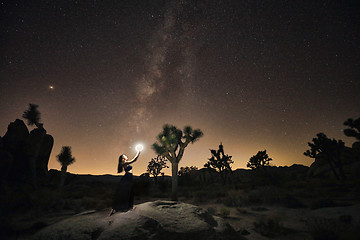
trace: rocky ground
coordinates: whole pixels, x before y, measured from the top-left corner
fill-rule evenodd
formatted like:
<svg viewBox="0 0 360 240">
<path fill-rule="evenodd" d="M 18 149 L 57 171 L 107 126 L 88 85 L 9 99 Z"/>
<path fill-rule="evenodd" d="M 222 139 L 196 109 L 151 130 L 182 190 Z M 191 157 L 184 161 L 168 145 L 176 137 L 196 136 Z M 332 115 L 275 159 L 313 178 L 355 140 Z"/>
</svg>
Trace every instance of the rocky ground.
<svg viewBox="0 0 360 240">
<path fill-rule="evenodd" d="M 250 240 L 266 240 L 270 239 L 289 240 L 336 239 L 359 239 L 360 235 L 360 203 L 353 206 L 343 207 L 332 207 L 313 210 L 308 208 L 292 209 L 284 207 L 274 206 L 258 206 L 235 208 L 228 207 L 230 214 L 223 218 L 238 232 Z M 206 204 L 200 206 L 204 209 L 212 208 L 220 210 L 225 207 L 221 204 Z M 325 237 L 329 234 L 329 238 Z"/>
<path fill-rule="evenodd" d="M 88 212 L 70 217 L 43 229 L 33 235 L 31 239 L 36 240 L 84 239 L 99 240 L 125 239 L 129 240 L 136 239 L 152 239 L 156 240 L 167 239 L 199 239 L 197 240 L 245 239 L 220 217 L 211 215 L 207 212 L 196 206 L 183 203 L 167 201 L 155 201 L 137 205 L 135 209 L 127 212 L 122 212 L 116 213 L 109 217 L 107 215 L 108 211 L 92 212 Z"/>
<path fill-rule="evenodd" d="M 74 214 L 66 212 L 44 216 L 36 220 L 19 217 L 14 223 L 19 228 L 18 236 L 13 236 L 9 239 L 32 239 L 36 240 L 47 239 L 92 239 L 169 239 L 170 235 L 172 239 L 234 239 L 267 240 L 272 239 L 285 240 L 342 239 L 353 240 L 360 239 L 360 203 L 344 207 L 330 207 L 318 209 L 302 208 L 294 209 L 278 206 L 269 205 L 241 207 L 228 207 L 220 203 L 204 203 L 197 206 L 190 204 L 165 201 L 153 201 L 137 204 L 134 210 L 123 213 L 117 213 L 107 218 L 109 209 L 98 211 L 88 211 L 78 214 Z"/>
<path fill-rule="evenodd" d="M 277 184 L 270 184 L 252 172 L 243 170 L 235 172 L 231 183 L 224 184 L 209 177 L 210 183 L 202 182 L 196 177 L 188 179 L 183 178 L 179 191 L 179 204 L 156 204 L 160 199 L 162 203 L 170 198 L 170 181 L 159 181 L 157 185 L 145 178 L 137 178 L 135 182 L 135 199 L 136 209 L 128 213 L 119 213 L 107 219 L 107 216 L 118 177 L 102 176 L 68 176 L 68 183 L 62 192 L 56 191 L 51 184 L 34 193 L 23 194 L 25 187 L 12 188 L 2 199 L 4 203 L 0 217 L 0 239 L 67 239 L 167 239 L 171 235 L 173 239 L 219 239 L 223 236 L 238 239 L 302 239 L 327 240 L 336 239 L 345 240 L 360 239 L 360 185 L 355 178 L 342 182 L 330 177 L 314 178 L 304 178 L 305 169 L 299 165 L 288 168 L 273 168 L 274 171 L 284 171 L 283 175 L 277 172 L 272 173 L 277 177 Z M 57 182 L 56 174 L 53 174 L 50 182 Z M 177 229 L 183 229 L 181 234 Z"/>
</svg>

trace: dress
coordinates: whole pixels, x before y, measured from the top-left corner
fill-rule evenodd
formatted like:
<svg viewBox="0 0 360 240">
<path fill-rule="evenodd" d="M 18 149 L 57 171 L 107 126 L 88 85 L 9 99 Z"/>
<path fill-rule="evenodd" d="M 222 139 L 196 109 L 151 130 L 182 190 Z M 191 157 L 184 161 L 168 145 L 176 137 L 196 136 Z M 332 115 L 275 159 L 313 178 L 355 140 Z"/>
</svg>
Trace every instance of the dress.
<svg viewBox="0 0 360 240">
<path fill-rule="evenodd" d="M 129 172 L 126 172 L 124 176 L 121 179 L 117 186 L 114 197 L 112 207 L 115 211 L 127 211 L 133 208 L 134 204 L 133 183 L 133 174 Z"/>
</svg>

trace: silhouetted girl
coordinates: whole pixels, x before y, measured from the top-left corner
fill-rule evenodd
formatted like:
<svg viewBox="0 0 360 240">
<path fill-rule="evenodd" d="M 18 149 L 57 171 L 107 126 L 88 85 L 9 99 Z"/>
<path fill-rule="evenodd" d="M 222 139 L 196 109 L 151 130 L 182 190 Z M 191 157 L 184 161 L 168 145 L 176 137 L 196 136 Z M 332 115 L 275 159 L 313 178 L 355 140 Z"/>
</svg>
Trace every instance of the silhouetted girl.
<svg viewBox="0 0 360 240">
<path fill-rule="evenodd" d="M 112 208 L 109 214 L 110 217 L 113 213 L 120 211 L 127 211 L 133 208 L 134 204 L 133 187 L 133 182 L 132 167 L 130 164 L 136 161 L 140 155 L 140 151 L 138 151 L 136 155 L 132 160 L 128 160 L 128 157 L 125 155 L 120 155 L 118 165 L 118 173 L 120 173 L 125 170 L 125 174 L 121 179 L 117 187 L 113 201 Z"/>
</svg>

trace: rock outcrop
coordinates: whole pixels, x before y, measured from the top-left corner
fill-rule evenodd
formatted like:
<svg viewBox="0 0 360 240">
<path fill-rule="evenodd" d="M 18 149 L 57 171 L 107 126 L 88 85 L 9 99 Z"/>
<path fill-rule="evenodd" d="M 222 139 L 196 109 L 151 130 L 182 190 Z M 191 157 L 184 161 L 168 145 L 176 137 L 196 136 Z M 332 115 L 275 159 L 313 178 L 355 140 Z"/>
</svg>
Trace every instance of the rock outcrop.
<svg viewBox="0 0 360 240">
<path fill-rule="evenodd" d="M 107 212 L 98 212 L 82 215 L 77 215 L 45 228 L 40 231 L 31 238 L 34 240 L 57 240 L 64 239 L 71 240 L 75 239 L 80 240 L 90 239 L 105 240 L 130 240 L 141 239 L 168 240 L 193 239 L 200 240 L 245 239 L 220 217 L 212 216 L 198 207 L 193 205 L 183 203 L 168 201 L 155 201 L 137 205 L 135 209 L 127 212 L 114 213 L 111 217 L 107 217 Z"/>
<path fill-rule="evenodd" d="M 6 132 L 3 138 L 3 149 L 11 154 L 13 161 L 11 171 L 12 172 L 8 175 L 14 179 L 18 179 L 21 178 L 25 175 L 29 168 L 27 158 L 25 152 L 26 141 L 29 136 L 29 132 L 24 122 L 20 119 L 16 119 L 15 121 L 10 123 Z M 6 160 L 1 159 L 2 162 Z"/>
<path fill-rule="evenodd" d="M 29 133 L 28 129 L 23 121 L 19 119 L 17 119 L 8 125 L 8 129 L 4 136 L 0 142 L 0 149 L 2 152 L 0 156 L 0 172 L 6 172 L 6 175 L 2 174 L 0 179 L 10 178 L 17 181 L 21 180 L 26 181 L 30 180 L 32 171 L 30 162 L 37 150 L 38 144 L 41 143 L 40 151 L 35 163 L 37 176 L 39 178 L 45 177 L 48 171 L 48 164 L 54 141 L 53 136 L 46 134 L 43 138 L 40 130 L 36 128 Z"/>
<path fill-rule="evenodd" d="M 38 177 L 43 177 L 47 174 L 48 170 L 48 164 L 51 152 L 53 147 L 54 141 L 53 137 L 51 135 L 47 134 L 43 137 L 41 130 L 37 129 L 32 130 L 26 141 L 26 147 L 25 151 L 27 156 L 30 160 L 35 154 L 39 142 L 41 142 L 41 145 L 40 150 L 38 154 L 39 154 L 36 160 L 36 170 Z"/>
</svg>

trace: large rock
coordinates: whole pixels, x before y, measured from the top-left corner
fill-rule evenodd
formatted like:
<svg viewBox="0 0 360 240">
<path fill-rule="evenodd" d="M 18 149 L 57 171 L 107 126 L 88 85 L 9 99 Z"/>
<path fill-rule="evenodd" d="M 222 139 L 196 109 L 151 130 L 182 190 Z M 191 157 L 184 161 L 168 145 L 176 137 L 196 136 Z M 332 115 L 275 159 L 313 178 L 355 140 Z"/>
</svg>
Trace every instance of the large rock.
<svg viewBox="0 0 360 240">
<path fill-rule="evenodd" d="M 328 160 L 323 159 L 319 158 L 321 159 L 315 159 L 315 161 L 311 164 L 308 172 L 308 176 L 311 177 L 331 176 L 333 175 L 332 171 L 328 162 L 326 161 Z"/>
<path fill-rule="evenodd" d="M 3 138 L 3 149 L 10 153 L 13 159 L 13 165 L 10 176 L 15 179 L 19 179 L 24 177 L 29 168 L 28 164 L 28 160 L 25 154 L 24 149 L 25 151 L 26 140 L 29 136 L 29 132 L 24 122 L 20 119 L 16 119 L 15 121 L 10 123 L 6 132 Z"/>
<path fill-rule="evenodd" d="M 33 240 L 58 240 L 62 239 L 71 240 L 95 240 L 93 239 L 102 240 L 136 240 L 141 239 L 168 240 L 193 239 L 200 240 L 245 239 L 221 218 L 212 216 L 198 207 L 193 205 L 182 203 L 167 201 L 156 201 L 141 204 L 136 206 L 136 209 L 123 213 L 116 213 L 110 217 L 107 217 L 107 212 L 100 212 L 83 215 L 75 216 L 45 228 L 32 237 Z"/>
<path fill-rule="evenodd" d="M 54 141 L 53 136 L 46 134 L 44 137 L 42 130 L 36 128 L 29 133 L 28 129 L 23 121 L 19 119 L 17 119 L 8 125 L 8 130 L 2 139 L 0 139 L 0 149 L 1 149 L 11 154 L 11 169 L 7 169 L 9 157 L 3 153 L 1 159 L 5 159 L 7 163 L 0 163 L 1 166 L 7 166 L 2 168 L 10 171 L 7 175 L 10 179 L 18 181 L 27 181 L 31 179 L 31 173 L 32 171 L 30 162 L 36 153 L 39 144 L 41 141 L 41 145 L 36 162 L 36 172 L 37 178 L 45 178 L 48 171 L 48 164 Z"/>
<path fill-rule="evenodd" d="M 36 169 L 38 177 L 43 177 L 47 175 L 48 169 L 48 164 L 51 152 L 53 147 L 54 141 L 53 137 L 51 135 L 47 134 L 44 136 L 42 136 L 43 133 L 41 129 L 35 128 L 30 133 L 30 134 L 26 140 L 26 145 L 25 152 L 29 160 L 34 156 L 37 150 L 38 145 L 41 141 L 41 145 L 36 162 Z"/>
<path fill-rule="evenodd" d="M 13 122 L 11 122 L 8 126 L 7 132 L 5 134 L 2 140 L 3 140 L 3 148 L 9 152 L 16 158 L 16 154 L 17 155 L 24 150 L 26 140 L 29 135 L 29 132 L 25 124 L 22 120 L 18 119 L 17 119 Z"/>
</svg>

